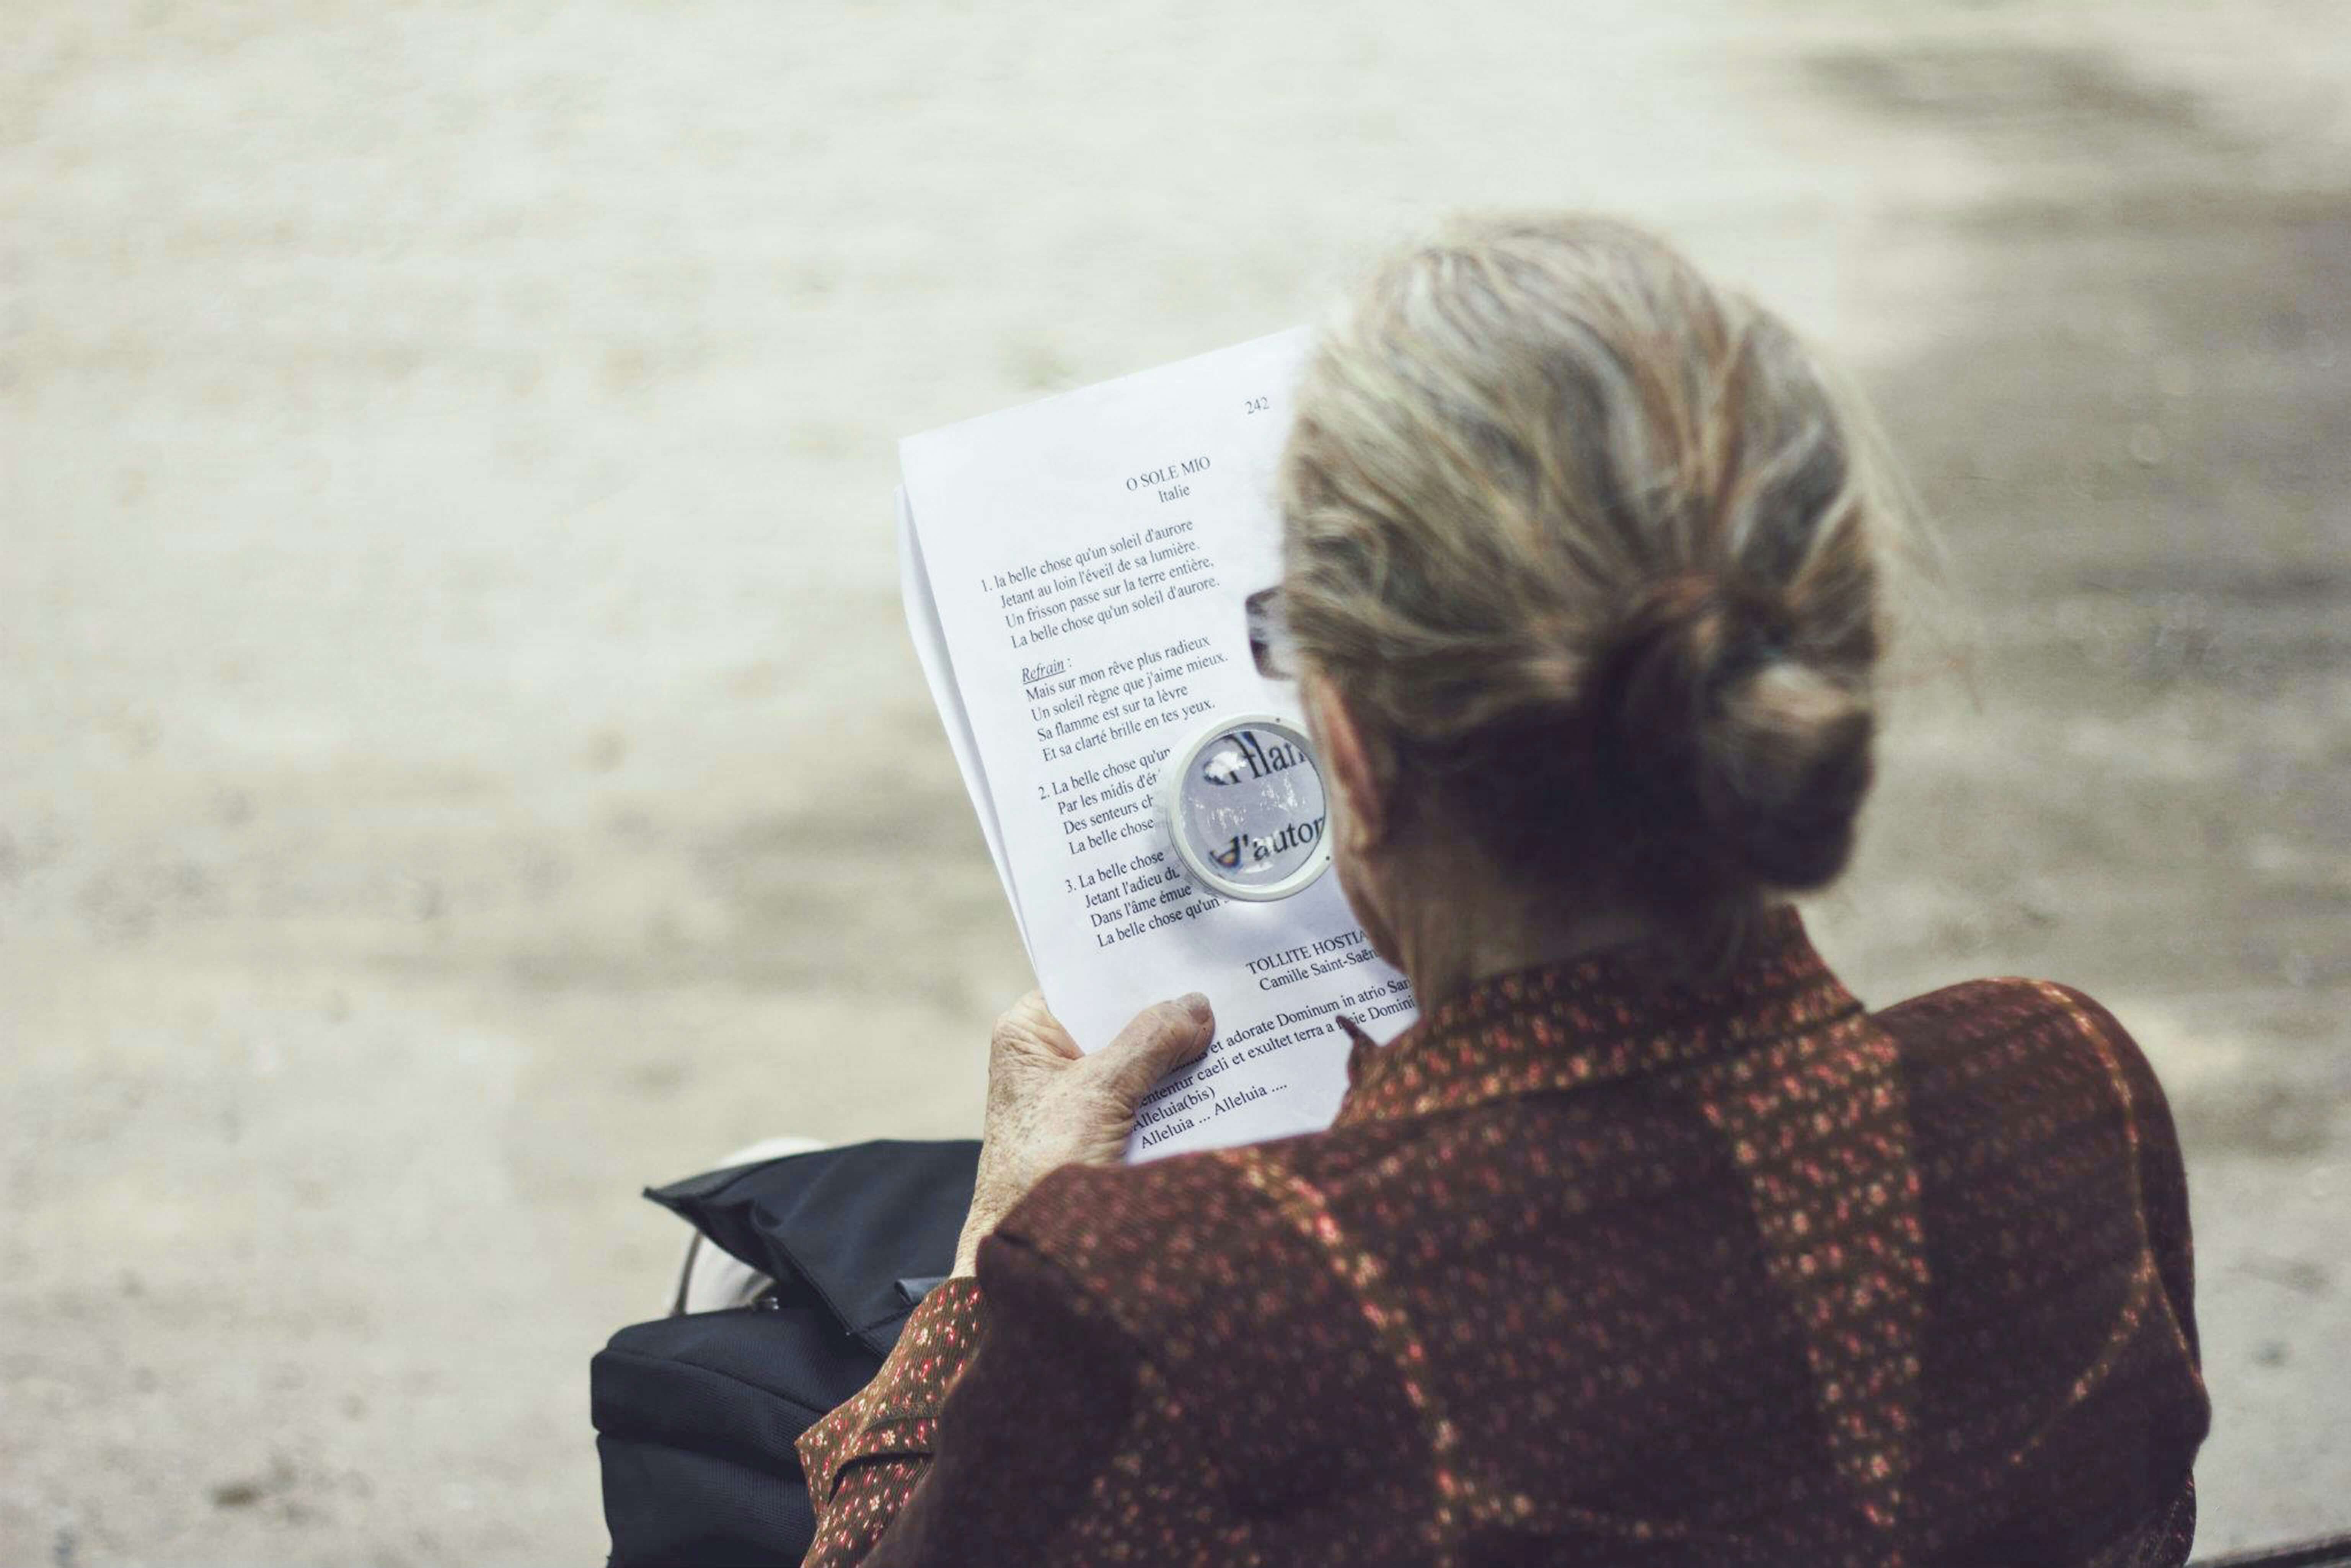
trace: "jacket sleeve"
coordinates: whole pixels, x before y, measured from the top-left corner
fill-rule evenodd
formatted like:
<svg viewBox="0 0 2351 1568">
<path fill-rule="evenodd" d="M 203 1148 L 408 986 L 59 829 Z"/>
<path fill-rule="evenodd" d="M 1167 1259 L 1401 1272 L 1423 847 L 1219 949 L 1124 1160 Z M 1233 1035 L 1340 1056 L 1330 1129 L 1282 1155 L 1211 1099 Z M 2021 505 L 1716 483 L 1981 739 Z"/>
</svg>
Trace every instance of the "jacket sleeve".
<svg viewBox="0 0 2351 1568">
<path fill-rule="evenodd" d="M 2100 1035 L 2123 1082 L 2138 1163 L 2139 1187 L 2150 1242 L 2163 1287 L 2182 1333 L 2189 1359 L 2200 1371 L 2200 1346 L 2193 1304 L 2193 1250 L 2184 1161 L 2168 1098 L 2141 1048 L 2106 1009 L 2078 990 L 2056 988 Z"/>
<path fill-rule="evenodd" d="M 1163 1556 L 1211 1524 L 1213 1505 L 1199 1466 L 1184 1462 L 1188 1424 L 1133 1340 L 1088 1293 L 1047 1258 L 1017 1238 L 998 1234 L 982 1245 L 977 1281 L 951 1281 L 927 1297 L 874 1383 L 801 1440 L 818 1523 L 810 1568 L 1007 1562 L 1048 1563 L 1110 1539 L 1151 1539 Z"/>
<path fill-rule="evenodd" d="M 2173 1417 L 2180 1471 L 2177 1492 L 2097 1565 L 2102 1568 L 2179 1568 L 2189 1560 L 2198 1517 L 2197 1491 L 2189 1466 L 2210 1425 L 2210 1404 L 2202 1384 L 2199 1336 L 2194 1309 L 2193 1248 L 2184 1162 L 2168 1098 L 2142 1050 L 2109 1010 L 2079 990 L 2060 986 L 2053 988 L 2096 1036 L 2120 1082 L 2134 1148 L 2142 1212 L 2159 1281 L 2179 1330 L 2184 1375 Z"/>
<path fill-rule="evenodd" d="M 862 1562 L 928 1469 L 940 1408 L 976 1351 L 984 1314 L 981 1287 L 976 1279 L 947 1280 L 933 1289 L 910 1315 L 892 1353 L 866 1388 L 804 1432 L 797 1444 L 817 1521 L 816 1536 L 803 1562 L 806 1568 Z"/>
</svg>

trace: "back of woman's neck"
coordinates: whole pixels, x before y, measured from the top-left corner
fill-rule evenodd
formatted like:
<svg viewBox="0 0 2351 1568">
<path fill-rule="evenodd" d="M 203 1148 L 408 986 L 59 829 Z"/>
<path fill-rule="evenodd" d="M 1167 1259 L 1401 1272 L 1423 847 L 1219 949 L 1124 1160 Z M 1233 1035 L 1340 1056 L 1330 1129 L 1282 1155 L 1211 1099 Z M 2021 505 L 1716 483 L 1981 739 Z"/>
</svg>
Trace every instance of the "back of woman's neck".
<svg viewBox="0 0 2351 1568">
<path fill-rule="evenodd" d="M 1400 933 L 1401 962 L 1424 1012 L 1484 980 L 1517 971 L 1571 963 L 1599 952 L 1656 938 L 1655 923 L 1624 908 L 1562 909 L 1553 901 L 1496 889 L 1417 910 Z"/>
</svg>

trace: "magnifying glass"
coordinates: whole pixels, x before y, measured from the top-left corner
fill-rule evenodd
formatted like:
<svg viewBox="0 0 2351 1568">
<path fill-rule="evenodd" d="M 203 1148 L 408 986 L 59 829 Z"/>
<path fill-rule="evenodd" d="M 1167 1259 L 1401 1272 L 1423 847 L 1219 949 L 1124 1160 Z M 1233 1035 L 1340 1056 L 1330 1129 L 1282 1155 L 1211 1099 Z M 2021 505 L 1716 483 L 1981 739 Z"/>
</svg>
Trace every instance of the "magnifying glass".
<svg viewBox="0 0 2351 1568">
<path fill-rule="evenodd" d="M 1311 743 L 1301 726 L 1270 715 L 1254 714 L 1222 719 L 1172 753 L 1160 787 L 1161 813 L 1179 859 L 1196 884 L 1218 895 L 1253 903 L 1290 897 L 1312 883 L 1330 864 L 1325 790 Z"/>
</svg>

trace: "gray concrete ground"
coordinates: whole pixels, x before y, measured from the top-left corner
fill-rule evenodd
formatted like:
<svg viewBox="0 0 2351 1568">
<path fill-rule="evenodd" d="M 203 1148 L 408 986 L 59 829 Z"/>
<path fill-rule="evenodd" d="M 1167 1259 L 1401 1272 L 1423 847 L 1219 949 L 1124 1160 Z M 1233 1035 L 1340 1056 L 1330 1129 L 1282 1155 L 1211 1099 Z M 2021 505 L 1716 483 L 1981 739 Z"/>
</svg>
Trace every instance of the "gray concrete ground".
<svg viewBox="0 0 2351 1568">
<path fill-rule="evenodd" d="M 2351 1523 L 2346 1009 L 2351 972 L 2351 15 L 2332 1 L 1422 6 L 1015 3 L 172 5 L 16 0 L 0 49 L 0 1552 L 5 1563 L 561 1563 L 601 1552 L 584 1364 L 609 1329 L 653 1308 L 680 1236 L 634 1190 L 765 1133 L 947 1134 L 972 1126 L 987 1019 L 1028 977 L 898 621 L 887 517 L 895 435 L 1301 320 L 1378 246 L 1447 207 L 1594 204 L 1656 222 L 1823 339 L 1876 393 L 1948 542 L 1970 668 L 1937 674 L 1949 639 L 1915 639 L 1862 861 L 1814 919 L 1829 956 L 1873 1001 L 1980 972 L 2051 976 L 2101 995 L 2158 1061 L 2189 1146 L 2214 1433 L 2204 1465 L 2207 1550 Z"/>
</svg>

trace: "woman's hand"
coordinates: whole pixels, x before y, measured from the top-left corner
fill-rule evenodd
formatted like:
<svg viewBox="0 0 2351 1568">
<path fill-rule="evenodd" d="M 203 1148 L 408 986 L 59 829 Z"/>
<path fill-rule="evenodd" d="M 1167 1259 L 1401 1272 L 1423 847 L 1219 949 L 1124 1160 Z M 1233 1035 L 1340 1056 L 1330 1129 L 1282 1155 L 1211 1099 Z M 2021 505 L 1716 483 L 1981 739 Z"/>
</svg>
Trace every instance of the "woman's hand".
<svg viewBox="0 0 2351 1568">
<path fill-rule="evenodd" d="M 973 1273 L 978 1243 L 1042 1176 L 1068 1163 L 1113 1164 L 1122 1156 L 1142 1096 L 1168 1071 L 1202 1055 L 1215 1030 L 1207 998 L 1197 993 L 1145 1009 L 1105 1048 L 1087 1056 L 1047 1009 L 1040 992 L 1031 991 L 998 1019 L 992 1038 L 984 1134 L 973 1200 L 954 1265 L 956 1276 Z"/>
</svg>

